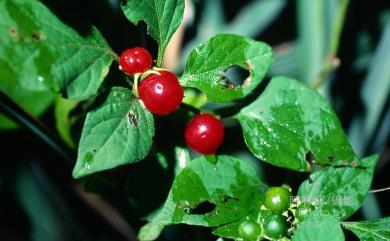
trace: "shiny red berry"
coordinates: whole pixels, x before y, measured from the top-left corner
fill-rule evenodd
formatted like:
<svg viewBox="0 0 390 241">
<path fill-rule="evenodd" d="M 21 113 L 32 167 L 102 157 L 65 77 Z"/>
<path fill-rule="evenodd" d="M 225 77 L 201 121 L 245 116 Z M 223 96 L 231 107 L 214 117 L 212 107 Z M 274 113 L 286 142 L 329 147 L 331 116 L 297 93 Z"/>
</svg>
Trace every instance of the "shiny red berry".
<svg viewBox="0 0 390 241">
<path fill-rule="evenodd" d="M 196 116 L 189 122 L 185 130 L 185 140 L 188 146 L 195 151 L 205 155 L 214 154 L 222 143 L 224 136 L 224 127 L 220 120 L 219 120 L 210 114 L 203 113 Z"/>
<path fill-rule="evenodd" d="M 145 49 L 141 47 L 133 47 L 135 48 L 128 49 L 122 52 L 119 59 L 119 63 L 123 71 L 128 74 L 133 74 L 142 73 L 148 70 L 152 65 L 153 60 L 151 54 Z"/>
<path fill-rule="evenodd" d="M 138 88 L 138 93 L 140 98 L 143 102 L 147 109 L 154 114 L 161 115 L 165 115 L 177 110 L 181 103 L 183 98 L 183 90 L 179 83 L 178 79 L 176 75 L 169 71 L 160 71 L 159 74 L 151 74 L 142 80 Z"/>
</svg>

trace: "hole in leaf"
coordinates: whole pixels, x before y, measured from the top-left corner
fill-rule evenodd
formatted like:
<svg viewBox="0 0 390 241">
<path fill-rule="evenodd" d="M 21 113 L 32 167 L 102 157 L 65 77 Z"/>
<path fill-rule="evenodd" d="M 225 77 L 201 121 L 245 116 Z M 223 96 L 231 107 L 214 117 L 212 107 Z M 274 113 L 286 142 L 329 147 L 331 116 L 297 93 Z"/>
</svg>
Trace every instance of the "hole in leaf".
<svg viewBox="0 0 390 241">
<path fill-rule="evenodd" d="M 43 40 L 45 37 L 42 32 L 38 31 L 33 31 L 31 35 L 32 38 L 38 41 Z"/>
<path fill-rule="evenodd" d="M 129 111 L 128 114 L 128 120 L 129 124 L 135 128 L 139 127 L 138 126 L 138 117 L 133 111 Z"/>
<path fill-rule="evenodd" d="M 334 161 L 334 157 L 332 156 L 328 156 L 327 158 L 329 162 L 330 162 Z"/>
<path fill-rule="evenodd" d="M 249 71 L 239 66 L 233 65 L 227 69 L 221 79 L 221 83 L 227 88 L 233 88 L 237 86 L 244 86 L 248 84 L 250 80 L 250 75 Z"/>
<path fill-rule="evenodd" d="M 18 34 L 17 30 L 15 28 L 11 27 L 10 29 L 9 27 L 9 34 L 14 37 L 16 37 Z"/>
<path fill-rule="evenodd" d="M 198 204 L 194 207 L 189 209 L 189 214 L 193 214 L 202 215 L 212 212 L 216 207 L 216 205 L 214 203 L 207 200 L 208 201 L 204 201 Z"/>
<path fill-rule="evenodd" d="M 305 155 L 305 160 L 311 164 L 311 165 L 315 163 L 315 158 L 314 154 L 310 151 L 308 151 Z"/>
</svg>

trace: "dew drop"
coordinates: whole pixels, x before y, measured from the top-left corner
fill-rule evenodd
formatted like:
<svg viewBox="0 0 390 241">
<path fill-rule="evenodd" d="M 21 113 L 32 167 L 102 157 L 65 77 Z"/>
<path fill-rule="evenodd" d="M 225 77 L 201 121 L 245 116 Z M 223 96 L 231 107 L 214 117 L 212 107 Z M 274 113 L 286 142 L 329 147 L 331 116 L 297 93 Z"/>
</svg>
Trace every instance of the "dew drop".
<svg viewBox="0 0 390 241">
<path fill-rule="evenodd" d="M 91 166 L 92 165 L 88 162 L 85 163 L 85 168 L 88 170 L 90 170 Z"/>
<path fill-rule="evenodd" d="M 38 76 L 37 79 L 39 82 L 43 82 L 44 81 L 44 77 L 40 76 Z"/>
</svg>

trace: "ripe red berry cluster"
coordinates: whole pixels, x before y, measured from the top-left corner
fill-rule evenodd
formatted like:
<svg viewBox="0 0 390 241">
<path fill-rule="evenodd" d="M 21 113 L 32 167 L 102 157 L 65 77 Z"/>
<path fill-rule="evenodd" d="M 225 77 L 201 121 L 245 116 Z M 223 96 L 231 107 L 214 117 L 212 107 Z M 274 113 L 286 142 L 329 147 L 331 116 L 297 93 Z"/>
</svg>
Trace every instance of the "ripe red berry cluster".
<svg viewBox="0 0 390 241">
<path fill-rule="evenodd" d="M 139 97 L 143 102 L 145 106 L 151 113 L 159 115 L 166 115 L 173 112 L 178 109 L 182 101 L 184 93 L 175 74 L 167 70 L 161 70 L 157 73 L 152 73 L 142 80 L 137 90 Z M 185 141 L 190 148 L 202 154 L 209 155 L 216 153 L 224 138 L 224 127 L 220 120 L 210 114 L 203 113 L 196 116 L 189 122 L 185 130 Z M 130 75 L 134 75 L 134 78 L 138 78 L 138 75 L 145 73 L 152 67 L 153 60 L 151 55 L 146 49 L 139 47 L 124 50 L 120 56 L 119 61 L 121 70 Z"/>
<path fill-rule="evenodd" d="M 173 73 L 167 70 L 162 70 L 157 73 L 152 73 L 142 80 L 137 90 L 140 98 L 148 110 L 154 114 L 161 115 L 166 115 L 178 109 L 182 101 L 184 93 L 182 88 L 179 83 L 177 76 Z M 152 66 L 153 61 L 150 53 L 146 49 L 139 47 L 134 47 L 136 48 L 127 49 L 120 55 L 119 62 L 121 70 L 130 75 L 138 75 L 147 72 Z"/>
</svg>

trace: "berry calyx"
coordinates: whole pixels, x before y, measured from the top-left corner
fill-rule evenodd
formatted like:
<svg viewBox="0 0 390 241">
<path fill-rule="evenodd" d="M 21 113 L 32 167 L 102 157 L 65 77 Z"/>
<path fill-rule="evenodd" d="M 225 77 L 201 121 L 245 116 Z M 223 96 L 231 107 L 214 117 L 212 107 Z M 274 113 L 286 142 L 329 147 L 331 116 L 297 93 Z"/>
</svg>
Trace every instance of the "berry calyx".
<svg viewBox="0 0 390 241">
<path fill-rule="evenodd" d="M 239 236 L 245 241 L 255 241 L 259 239 L 261 234 L 261 230 L 260 225 L 254 222 L 247 221 L 243 221 L 239 226 L 238 229 Z"/>
<path fill-rule="evenodd" d="M 272 211 L 276 213 L 281 213 L 285 211 L 289 208 L 290 204 L 291 194 L 286 188 L 282 187 L 271 187 L 267 191 L 266 190 L 264 203 L 265 207 Z"/>
<path fill-rule="evenodd" d="M 145 106 L 148 110 L 154 114 L 161 115 L 165 115 L 177 110 L 181 103 L 183 98 L 184 93 L 183 89 L 180 85 L 178 79 L 176 75 L 169 71 L 162 71 L 157 74 L 151 74 L 142 80 L 138 88 L 138 93 L 140 98 L 143 102 Z"/>
<path fill-rule="evenodd" d="M 263 226 L 265 235 L 271 238 L 275 239 L 279 239 L 283 237 L 286 233 L 288 229 L 288 224 L 287 219 L 285 216 L 278 214 L 271 214 L 265 218 L 264 221 Z"/>
<path fill-rule="evenodd" d="M 119 60 L 120 68 L 126 73 L 130 75 L 138 74 L 143 73 L 149 69 L 152 65 L 153 60 L 151 55 L 148 50 L 145 49 L 141 47 L 133 47 L 135 48 L 128 49 L 122 52 L 122 53 L 119 58 Z"/>
<path fill-rule="evenodd" d="M 302 221 L 314 210 L 314 206 L 308 203 L 304 203 L 300 204 L 296 211 L 295 216 L 296 219 L 300 221 Z"/>
<path fill-rule="evenodd" d="M 202 154 L 206 155 L 210 155 L 215 153 L 221 144 L 223 140 L 224 136 L 224 127 L 220 120 L 210 114 L 203 113 L 194 117 L 188 124 L 185 130 L 184 137 L 185 135 L 185 141 L 190 148 Z"/>
</svg>

